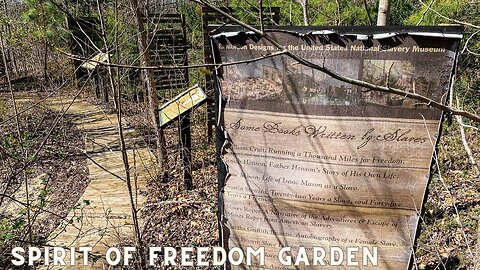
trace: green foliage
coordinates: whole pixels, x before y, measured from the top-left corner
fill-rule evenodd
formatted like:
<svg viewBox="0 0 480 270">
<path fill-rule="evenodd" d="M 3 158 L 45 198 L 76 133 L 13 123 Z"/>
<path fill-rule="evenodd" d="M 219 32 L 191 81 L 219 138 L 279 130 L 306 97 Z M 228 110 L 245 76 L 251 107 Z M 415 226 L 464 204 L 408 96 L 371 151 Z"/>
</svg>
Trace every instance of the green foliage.
<svg viewBox="0 0 480 270">
<path fill-rule="evenodd" d="M 52 193 L 52 189 L 47 187 L 45 187 L 38 192 L 38 198 L 37 202 L 33 207 L 37 209 L 42 209 L 47 206 L 47 201 L 48 195 Z"/>
<path fill-rule="evenodd" d="M 139 65 L 139 53 L 136 35 L 136 30 L 131 20 L 122 16 L 121 11 L 116 11 L 114 5 L 106 5 L 103 13 L 104 17 L 105 31 L 107 43 L 112 54 L 112 61 L 116 63 L 131 65 Z M 131 98 L 138 93 L 140 89 L 136 80 L 124 80 L 131 75 L 129 70 L 119 70 L 119 72 L 114 74 L 115 77 L 121 77 L 114 80 L 119 81 L 119 88 L 123 95 Z M 97 45 L 100 49 L 104 47 L 103 41 L 99 41 Z"/>
<path fill-rule="evenodd" d="M 340 7 L 340 25 L 370 25 L 370 23 L 367 12 L 362 2 L 364 1 L 341 1 L 342 5 Z M 373 4 L 369 4 L 369 8 L 368 10 L 372 19 L 374 25 L 376 23 L 376 19 L 377 3 Z"/>
<path fill-rule="evenodd" d="M 309 25 L 319 26 L 348 25 L 370 25 L 370 21 L 363 0 L 309 0 L 307 5 Z M 288 1 L 274 0 L 264 0 L 264 7 L 274 6 L 281 8 L 281 16 L 280 25 L 304 25 L 303 12 L 302 6 L 298 1 L 292 0 Z M 248 23 L 258 25 L 258 11 L 255 11 L 255 5 L 242 0 L 231 1 L 231 6 L 238 7 L 242 10 L 237 17 Z M 368 0 L 367 3 L 370 16 L 375 23 L 377 7 L 377 0 Z"/>
<path fill-rule="evenodd" d="M 480 50 L 480 39 L 476 28 L 465 26 L 464 37 L 460 46 L 461 53 L 460 58 L 455 85 L 455 93 L 460 98 L 460 102 L 465 109 L 478 111 L 480 104 L 478 101 L 480 100 L 480 57 L 477 55 Z M 430 1 L 424 1 L 425 5 L 414 5 L 411 7 L 413 11 L 409 17 L 404 20 L 404 24 L 423 25 L 455 24 L 455 20 L 459 22 L 464 22 L 475 25 L 480 25 L 480 7 L 477 3 L 460 0 L 432 0 Z M 466 118 L 464 121 L 469 122 Z"/>
<path fill-rule="evenodd" d="M 408 20 L 411 16 L 419 10 L 421 6 L 422 6 L 420 2 L 416 1 L 408 0 L 396 0 L 391 2 L 389 22 L 390 25 L 402 25 L 407 24 L 405 25 L 412 24 Z M 376 7 L 374 11 L 377 11 Z"/>
<path fill-rule="evenodd" d="M 34 26 L 31 32 L 32 36 L 41 40 L 50 42 L 55 43 L 61 41 L 62 33 L 67 34 L 62 30 L 65 19 L 64 14 L 49 0 L 27 0 L 26 2 L 27 8 L 22 15 L 26 22 L 31 22 Z"/>
<path fill-rule="evenodd" d="M 186 23 L 187 31 L 187 42 L 192 45 L 192 50 L 188 50 L 188 59 L 190 63 L 201 63 L 204 61 L 203 56 L 203 39 L 202 16 L 202 11 L 200 6 L 187 1 L 185 1 L 180 3 L 179 9 L 179 13 L 184 14 Z M 189 84 L 192 85 L 203 81 L 205 73 L 201 72 L 207 70 L 206 68 L 203 69 L 193 69 L 189 70 Z"/>
<path fill-rule="evenodd" d="M 132 25 L 130 25 L 123 20 L 123 18 L 116 16 L 114 7 L 106 7 L 105 18 L 105 29 L 107 41 L 108 45 L 114 45 L 118 44 L 122 46 L 122 50 L 126 48 L 123 46 L 128 46 L 128 50 L 138 50 L 136 47 L 136 39 L 130 38 L 135 35 L 135 30 Z"/>
<path fill-rule="evenodd" d="M 25 224 L 25 220 L 21 214 L 20 216 L 16 218 L 12 217 L 3 217 L 1 222 L 0 225 L 0 240 L 2 244 L 6 244 L 11 240 L 13 239 L 22 232 Z"/>
<path fill-rule="evenodd" d="M 451 18 L 455 18 L 457 11 L 461 9 L 466 3 L 465 1 L 461 0 L 432 0 L 428 1 L 424 1 L 425 5 L 421 5 L 419 9 L 418 9 L 405 20 L 405 24 L 417 25 L 420 21 L 420 25 L 436 25 L 444 23 L 451 23 L 450 21 L 440 16 L 435 12 L 431 9 L 437 11 L 444 16 Z"/>
<path fill-rule="evenodd" d="M 323 25 L 327 26 L 336 25 L 370 25 L 370 20 L 366 9 L 375 25 L 378 8 L 378 0 L 367 0 L 367 6 L 366 8 L 363 0 L 308 0 L 308 16 L 310 25 Z M 436 14 L 432 10 L 426 11 L 430 1 L 434 1 L 431 8 L 448 17 L 455 17 L 461 9 L 467 5 L 467 2 L 462 0 L 431 0 L 424 1 L 425 5 L 422 5 L 419 1 L 405 0 L 396 0 L 391 2 L 389 25 L 415 25 L 419 22 L 423 25 L 437 25 L 443 23 L 448 23 L 449 21 Z M 287 1 L 279 0 L 263 0 L 264 7 L 277 6 L 281 8 L 281 25 L 304 25 L 302 7 L 298 1 L 294 0 Z M 258 12 L 255 11 L 256 3 L 242 0 L 235 0 L 230 2 L 230 6 L 237 7 L 242 11 L 238 12 L 237 17 L 250 24 L 258 25 Z"/>
<path fill-rule="evenodd" d="M 0 141 L 0 145 L 3 150 L 4 150 L 6 154 L 12 157 L 17 159 L 21 158 L 21 154 L 19 144 L 14 134 L 12 133 L 11 133 L 7 135 L 1 140 Z"/>
<path fill-rule="evenodd" d="M 464 34 L 465 38 L 464 38 L 460 47 L 462 53 L 460 57 L 455 91 L 460 99 L 462 105 L 465 109 L 478 111 L 480 108 L 480 58 L 478 54 L 480 51 L 480 36 L 477 28 L 466 27 Z M 476 25 L 480 25 L 480 4 L 471 2 L 473 3 L 464 3 L 461 8 L 454 15 L 457 20 L 467 22 Z"/>
</svg>

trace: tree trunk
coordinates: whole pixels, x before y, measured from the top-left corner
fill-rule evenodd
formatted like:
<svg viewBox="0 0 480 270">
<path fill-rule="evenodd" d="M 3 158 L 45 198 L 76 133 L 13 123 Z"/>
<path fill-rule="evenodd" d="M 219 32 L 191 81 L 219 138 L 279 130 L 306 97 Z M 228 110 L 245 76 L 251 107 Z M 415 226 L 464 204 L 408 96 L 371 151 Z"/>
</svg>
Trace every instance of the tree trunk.
<svg viewBox="0 0 480 270">
<path fill-rule="evenodd" d="M 117 89 L 114 79 L 115 77 L 111 66 L 107 66 L 109 83 L 112 90 L 112 95 L 115 102 L 117 120 L 118 124 L 118 132 L 120 139 L 120 144 L 122 156 L 126 177 L 126 182 L 130 203 L 132 216 L 132 220 L 134 227 L 136 246 L 139 257 L 140 269 L 144 269 L 146 265 L 144 255 L 144 251 L 141 236 L 141 231 L 137 213 L 137 209 L 132 186 L 132 179 L 130 171 L 131 167 L 130 166 L 127 152 L 127 148 L 123 131 L 122 120 L 121 94 L 119 89 Z M 105 31 L 105 26 L 103 18 L 103 14 L 99 0 L 97 0 L 97 5 L 101 26 L 101 30 L 102 38 L 107 55 L 107 63 L 110 64 L 111 60 L 109 45 L 107 42 L 107 37 Z M 108 88 L 104 85 L 104 98 L 108 97 Z M 102 71 L 102 77 L 105 77 L 103 73 Z"/>
<path fill-rule="evenodd" d="M 6 53 L 5 53 L 7 57 L 6 62 L 8 62 L 7 59 L 10 60 L 11 65 L 9 71 L 14 74 L 18 74 L 18 68 L 16 62 L 15 55 L 12 49 L 11 48 L 9 49 L 6 45 Z M 6 40 L 8 40 L 12 35 L 10 25 L 7 23 L 5 23 L 4 29 L 0 29 L 0 31 L 5 31 L 6 36 L 2 37 Z M 9 13 L 7 4 L 6 0 L 3 1 L 4 16 L 8 17 Z"/>
<path fill-rule="evenodd" d="M 44 45 L 43 62 L 43 71 L 44 81 L 47 82 L 48 80 L 48 42 L 45 38 L 44 41 Z"/>
<path fill-rule="evenodd" d="M 304 25 L 307 26 L 309 25 L 308 20 L 308 13 L 307 0 L 304 0 L 303 3 L 303 11 L 304 21 Z"/>
<path fill-rule="evenodd" d="M 304 25 L 307 26 L 309 25 L 308 18 L 308 0 L 303 0 L 301 1 L 302 9 L 303 13 Z"/>
<path fill-rule="evenodd" d="M 390 0 L 380 0 L 379 3 L 378 13 L 377 20 L 377 26 L 386 26 L 388 23 L 389 12 L 390 6 Z"/>
<path fill-rule="evenodd" d="M 163 179 L 166 175 L 167 157 L 165 142 L 165 139 L 162 128 L 160 127 L 158 115 L 158 109 L 159 101 L 157 96 L 153 71 L 150 69 L 144 70 L 142 78 L 146 86 L 151 120 L 154 124 L 158 153 L 158 160 L 160 167 L 160 174 Z M 139 6 L 137 0 L 130 0 L 131 7 L 134 14 L 134 18 L 136 23 L 141 66 L 151 66 L 151 60 L 149 49 L 148 50 L 147 38 Z"/>
</svg>

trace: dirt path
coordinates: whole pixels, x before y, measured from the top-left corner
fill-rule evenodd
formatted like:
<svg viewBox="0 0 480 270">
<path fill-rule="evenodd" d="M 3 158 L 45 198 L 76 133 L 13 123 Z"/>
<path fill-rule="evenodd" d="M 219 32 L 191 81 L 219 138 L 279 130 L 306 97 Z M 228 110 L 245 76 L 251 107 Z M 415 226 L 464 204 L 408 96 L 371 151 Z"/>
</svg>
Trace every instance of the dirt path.
<svg viewBox="0 0 480 270">
<path fill-rule="evenodd" d="M 85 153 L 89 158 L 88 162 L 89 178 L 90 182 L 78 203 L 78 207 L 70 212 L 67 218 L 71 223 L 64 222 L 50 237 L 48 245 L 68 247 L 93 247 L 93 253 L 103 256 L 108 248 L 115 245 L 128 238 L 133 239 L 133 227 L 132 223 L 130 201 L 125 180 L 125 171 L 121 154 L 119 137 L 117 131 L 118 123 L 115 114 L 105 114 L 99 107 L 83 101 L 75 101 L 68 111 L 69 117 L 76 126 L 85 132 Z M 135 177 L 134 198 L 138 210 L 144 205 L 146 198 L 143 194 L 146 189 L 147 178 L 153 177 L 150 172 L 154 171 L 155 158 L 149 151 L 141 137 L 132 129 L 125 127 L 124 131 L 131 169 L 132 181 Z M 93 265 L 85 266 L 79 266 L 83 261 L 82 257 L 77 257 L 77 265 L 73 269 L 108 269 L 106 263 L 103 258 L 98 259 Z M 64 110 L 71 101 L 70 99 L 51 99 L 45 105 L 57 111 Z M 66 267 L 58 267 L 57 269 L 63 269 Z"/>
</svg>

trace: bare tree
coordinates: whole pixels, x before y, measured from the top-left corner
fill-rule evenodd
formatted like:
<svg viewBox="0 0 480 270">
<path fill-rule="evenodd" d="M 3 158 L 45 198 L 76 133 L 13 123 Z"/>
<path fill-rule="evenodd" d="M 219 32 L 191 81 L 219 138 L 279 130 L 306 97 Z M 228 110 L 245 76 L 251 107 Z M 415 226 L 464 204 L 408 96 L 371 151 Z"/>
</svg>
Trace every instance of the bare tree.
<svg viewBox="0 0 480 270">
<path fill-rule="evenodd" d="M 111 66 L 107 66 L 108 73 L 108 77 L 114 100 L 118 125 L 118 132 L 120 145 L 122 156 L 122 161 L 124 166 L 126 178 L 126 185 L 128 192 L 132 217 L 131 216 L 134 229 L 135 242 L 140 264 L 142 268 L 145 264 L 144 260 L 144 256 L 139 220 L 133 190 L 132 184 L 131 167 L 129 161 L 123 128 L 122 123 L 122 113 L 121 94 L 114 81 L 114 73 Z M 102 9 L 99 0 L 97 0 L 97 5 L 101 26 L 102 39 L 107 53 L 107 60 L 109 64 L 111 60 L 110 52 L 105 29 L 105 22 L 104 22 Z"/>
<path fill-rule="evenodd" d="M 143 79 L 147 88 L 147 93 L 149 104 L 149 110 L 152 123 L 153 121 L 156 135 L 156 139 L 158 150 L 158 158 L 161 170 L 160 174 L 164 177 L 167 171 L 166 169 L 167 163 L 167 153 L 165 145 L 165 138 L 163 130 L 160 126 L 159 122 L 158 113 L 159 100 L 156 91 L 154 76 L 152 70 L 143 70 Z M 133 12 L 137 30 L 139 50 L 140 54 L 140 62 L 142 66 L 151 66 L 151 60 L 145 28 L 143 23 L 141 11 L 137 0 L 130 0 L 131 8 Z"/>
</svg>

